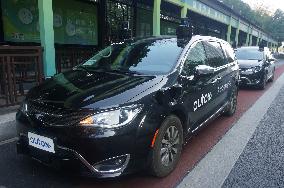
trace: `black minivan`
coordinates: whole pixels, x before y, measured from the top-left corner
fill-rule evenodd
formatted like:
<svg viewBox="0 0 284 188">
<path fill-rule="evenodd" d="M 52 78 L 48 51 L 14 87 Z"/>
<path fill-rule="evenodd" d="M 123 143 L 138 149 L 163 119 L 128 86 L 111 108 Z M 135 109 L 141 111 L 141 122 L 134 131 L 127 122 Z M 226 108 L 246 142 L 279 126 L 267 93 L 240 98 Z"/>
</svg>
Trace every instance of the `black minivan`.
<svg viewBox="0 0 284 188">
<path fill-rule="evenodd" d="M 272 56 L 271 53 L 267 47 L 249 46 L 245 47 L 237 48 L 236 53 L 236 57 L 237 57 L 240 69 L 240 85 L 253 86 L 255 86 L 262 90 L 265 89 L 266 83 L 270 81 L 272 82 L 274 79 L 276 66 L 275 68 L 275 60 Z"/>
<path fill-rule="evenodd" d="M 17 149 L 18 153 L 26 154 L 49 166 L 58 165 L 73 169 L 74 173 L 79 172 L 84 175 L 99 177 L 114 177 L 144 169 L 146 169 L 155 176 L 162 177 L 168 175 L 175 167 L 180 157 L 183 145 L 187 139 L 200 128 L 221 114 L 233 115 L 236 110 L 239 70 L 234 51 L 226 41 L 212 37 L 194 36 L 189 40 L 181 40 L 174 37 L 163 36 L 165 37 L 153 37 L 136 40 L 132 39 L 121 43 L 114 44 L 102 50 L 85 62 L 64 73 L 59 74 L 30 90 L 25 100 L 16 115 L 18 136 Z"/>
</svg>

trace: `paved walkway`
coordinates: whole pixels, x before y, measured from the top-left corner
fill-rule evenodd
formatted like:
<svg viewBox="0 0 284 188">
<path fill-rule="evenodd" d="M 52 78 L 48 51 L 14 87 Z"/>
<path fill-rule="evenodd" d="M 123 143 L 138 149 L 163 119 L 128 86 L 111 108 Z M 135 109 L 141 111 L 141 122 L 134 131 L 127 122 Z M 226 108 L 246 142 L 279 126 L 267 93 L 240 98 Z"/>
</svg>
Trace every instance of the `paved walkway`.
<svg viewBox="0 0 284 188">
<path fill-rule="evenodd" d="M 284 74 L 276 82 L 235 124 L 212 149 L 189 173 L 178 186 L 179 187 L 201 188 L 233 187 L 284 187 L 284 86 Z"/>
</svg>

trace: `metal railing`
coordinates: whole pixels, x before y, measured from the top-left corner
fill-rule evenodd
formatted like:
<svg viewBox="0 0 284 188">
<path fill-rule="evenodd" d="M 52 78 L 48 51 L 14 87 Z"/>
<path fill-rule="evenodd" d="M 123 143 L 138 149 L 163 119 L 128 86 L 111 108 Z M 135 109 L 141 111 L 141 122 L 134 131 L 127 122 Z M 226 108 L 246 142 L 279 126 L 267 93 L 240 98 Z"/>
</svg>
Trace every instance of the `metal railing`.
<svg viewBox="0 0 284 188">
<path fill-rule="evenodd" d="M 37 46 L 0 46 L 0 107 L 7 106 L 15 105 L 19 103 L 22 99 L 28 90 L 30 88 L 41 83 L 43 79 L 42 56 L 42 48 Z"/>
<path fill-rule="evenodd" d="M 97 50 L 93 47 L 84 46 L 80 47 L 57 46 L 56 49 L 56 69 L 57 73 L 60 73 L 70 69 L 75 66 L 83 62 L 91 57 L 96 51 Z"/>
</svg>

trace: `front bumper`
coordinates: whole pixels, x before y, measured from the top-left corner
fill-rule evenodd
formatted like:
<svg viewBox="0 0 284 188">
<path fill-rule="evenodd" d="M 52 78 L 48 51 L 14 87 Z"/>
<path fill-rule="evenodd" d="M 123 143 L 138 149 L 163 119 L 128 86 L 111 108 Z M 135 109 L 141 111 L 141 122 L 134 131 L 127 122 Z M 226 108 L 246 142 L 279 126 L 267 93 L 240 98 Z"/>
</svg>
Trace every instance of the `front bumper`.
<svg viewBox="0 0 284 188">
<path fill-rule="evenodd" d="M 259 72 L 255 73 L 250 73 L 252 74 L 245 73 L 241 73 L 240 76 L 240 85 L 259 85 L 257 84 L 261 83 L 263 77 L 262 72 Z"/>
<path fill-rule="evenodd" d="M 20 111 L 17 115 L 17 130 L 19 138 L 17 145 L 17 149 L 18 153 L 28 155 L 46 165 L 55 167 L 71 169 L 74 172 L 86 176 L 91 176 L 101 178 L 115 177 L 124 174 L 132 173 L 145 167 L 147 157 L 145 157 L 149 151 L 149 147 L 141 147 L 136 142 L 136 132 L 137 128 L 135 124 L 139 125 L 139 118 L 136 123 L 134 121 L 132 126 L 115 130 L 104 130 L 88 127 L 46 127 L 35 123 L 23 114 Z M 47 152 L 30 146 L 28 142 L 28 132 L 30 132 L 53 139 L 55 147 L 55 153 Z M 136 148 L 140 148 L 140 151 L 136 152 Z M 145 149 L 141 152 L 141 148 Z"/>
<path fill-rule="evenodd" d="M 88 162 L 81 154 L 72 149 L 57 145 L 56 148 L 56 154 L 52 154 L 32 147 L 28 145 L 28 139 L 26 135 L 21 135 L 17 144 L 17 154 L 23 154 L 28 155 L 34 159 L 48 166 L 58 168 L 62 168 L 66 169 L 71 170 L 72 173 L 79 173 L 85 176 L 92 176 L 100 178 L 104 178 L 120 176 L 124 172 L 130 161 L 130 154 L 120 155 L 122 156 L 116 156 L 97 163 L 93 165 Z M 108 170 L 101 170 L 96 168 L 96 165 L 110 160 L 114 160 L 117 159 L 124 159 L 120 164 L 113 168 L 109 168 Z"/>
</svg>

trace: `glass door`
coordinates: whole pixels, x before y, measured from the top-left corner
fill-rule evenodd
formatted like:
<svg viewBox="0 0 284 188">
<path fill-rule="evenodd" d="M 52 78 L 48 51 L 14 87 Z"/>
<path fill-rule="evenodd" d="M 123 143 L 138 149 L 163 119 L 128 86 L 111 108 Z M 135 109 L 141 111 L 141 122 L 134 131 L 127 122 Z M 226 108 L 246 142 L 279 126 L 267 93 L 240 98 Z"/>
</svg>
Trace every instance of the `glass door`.
<svg viewBox="0 0 284 188">
<path fill-rule="evenodd" d="M 111 43 L 114 42 L 119 41 L 121 33 L 122 28 L 128 25 L 130 30 L 133 31 L 133 25 L 134 10 L 133 1 L 131 0 L 122 0 L 120 1 L 108 1 L 107 4 L 107 27 L 109 40 Z"/>
</svg>

